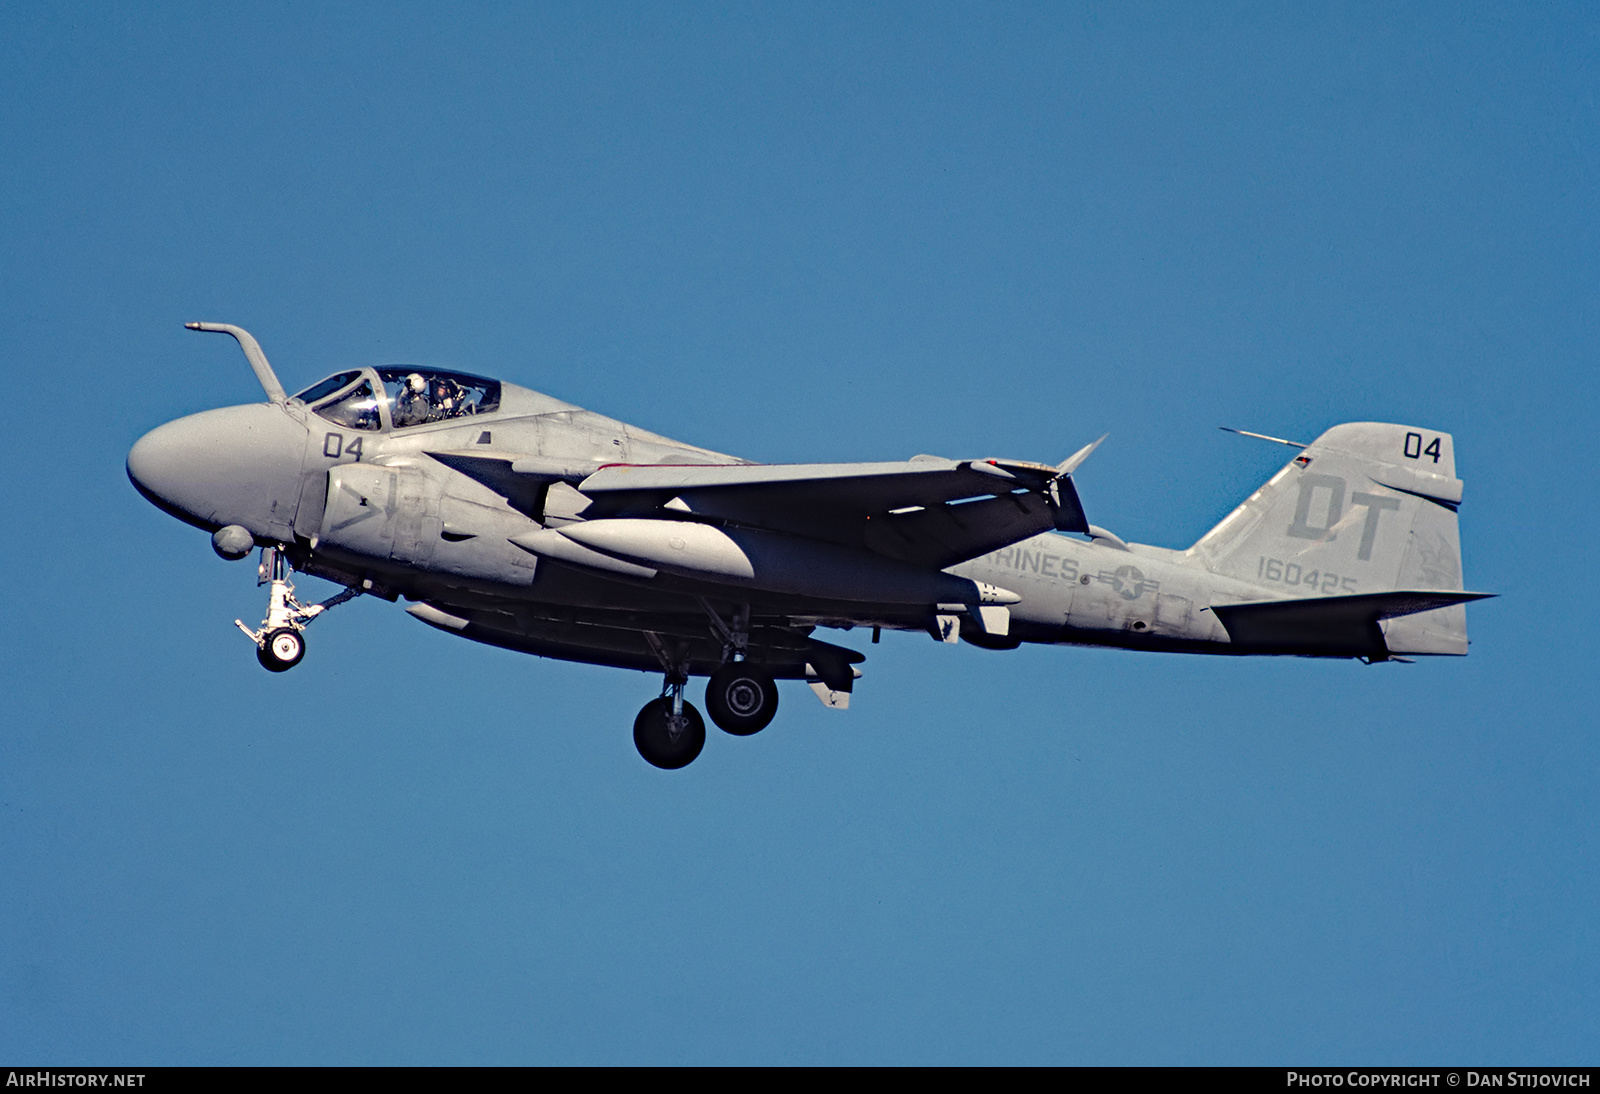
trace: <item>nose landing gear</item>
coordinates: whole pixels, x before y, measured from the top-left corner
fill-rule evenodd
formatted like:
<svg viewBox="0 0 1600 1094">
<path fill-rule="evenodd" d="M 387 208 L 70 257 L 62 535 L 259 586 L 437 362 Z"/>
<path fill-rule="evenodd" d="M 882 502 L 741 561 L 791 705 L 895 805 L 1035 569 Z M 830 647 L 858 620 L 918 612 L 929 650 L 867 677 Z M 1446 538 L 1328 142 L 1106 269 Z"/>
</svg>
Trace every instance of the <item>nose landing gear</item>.
<svg viewBox="0 0 1600 1094">
<path fill-rule="evenodd" d="M 304 656 L 305 644 L 301 633 L 293 628 L 283 627 L 268 632 L 258 645 L 257 654 L 258 662 L 269 671 L 282 672 L 294 667 Z"/>
<path fill-rule="evenodd" d="M 294 597 L 294 587 L 289 578 L 291 568 L 281 550 L 263 547 L 258 584 L 270 584 L 268 613 L 258 630 L 253 630 L 236 618 L 235 624 L 256 645 L 258 662 L 270 672 L 284 672 L 298 664 L 306 653 L 303 632 L 310 621 L 327 610 L 359 595 L 361 590 L 354 587 L 347 588 L 326 601 L 308 606 L 303 605 Z"/>
</svg>

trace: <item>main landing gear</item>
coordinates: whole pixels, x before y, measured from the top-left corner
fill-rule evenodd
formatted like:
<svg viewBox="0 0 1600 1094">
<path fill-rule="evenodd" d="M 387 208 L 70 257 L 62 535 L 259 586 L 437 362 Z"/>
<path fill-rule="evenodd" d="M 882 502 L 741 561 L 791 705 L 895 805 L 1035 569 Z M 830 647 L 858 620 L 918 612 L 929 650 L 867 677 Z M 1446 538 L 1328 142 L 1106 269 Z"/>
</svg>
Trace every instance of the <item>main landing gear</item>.
<svg viewBox="0 0 1600 1094">
<path fill-rule="evenodd" d="M 778 703 L 777 684 L 769 672 L 748 662 L 732 662 L 724 665 L 711 675 L 707 683 L 706 706 L 712 720 L 719 728 L 733 735 L 749 736 L 765 728 L 774 718 Z"/>
<path fill-rule="evenodd" d="M 749 634 L 749 608 L 744 605 L 730 627 L 706 601 L 701 601 L 717 633 L 724 641 L 724 664 L 709 676 L 706 692 L 706 707 L 712 721 L 730 735 L 749 736 L 770 725 L 778 708 L 778 691 L 772 674 L 745 659 Z M 643 759 L 655 766 L 669 770 L 686 766 L 700 753 L 705 741 L 704 722 L 699 712 L 682 697 L 689 673 L 681 649 L 670 651 L 660 635 L 647 631 L 643 634 L 666 672 L 662 695 L 644 706 L 635 721 L 634 741 Z"/>
<path fill-rule="evenodd" d="M 325 602 L 304 606 L 295 598 L 293 585 L 289 578 L 291 569 L 282 552 L 276 548 L 263 548 L 258 574 L 258 584 L 270 584 L 268 613 L 258 630 L 249 629 L 241 620 L 235 620 L 236 626 L 256 645 L 258 662 L 270 672 L 284 672 L 298 664 L 306 652 L 303 631 L 310 621 L 325 611 L 360 594 L 361 589 L 350 587 Z"/>
<path fill-rule="evenodd" d="M 634 722 L 634 742 L 643 759 L 657 767 L 670 770 L 686 766 L 700 754 L 706 739 L 705 723 L 699 711 L 682 697 L 688 679 L 681 675 L 668 675 L 661 696 L 645 705 Z M 707 685 L 706 706 L 712 720 L 719 728 L 735 736 L 749 736 L 768 726 L 776 713 L 778 698 L 776 682 L 767 671 L 745 662 L 727 664 L 713 673 Z"/>
<path fill-rule="evenodd" d="M 661 697 L 646 704 L 634 722 L 634 739 L 636 747 L 645 760 L 658 768 L 673 769 L 684 767 L 698 756 L 706 740 L 705 724 L 699 712 L 682 698 L 686 679 L 680 676 L 668 678 Z"/>
</svg>

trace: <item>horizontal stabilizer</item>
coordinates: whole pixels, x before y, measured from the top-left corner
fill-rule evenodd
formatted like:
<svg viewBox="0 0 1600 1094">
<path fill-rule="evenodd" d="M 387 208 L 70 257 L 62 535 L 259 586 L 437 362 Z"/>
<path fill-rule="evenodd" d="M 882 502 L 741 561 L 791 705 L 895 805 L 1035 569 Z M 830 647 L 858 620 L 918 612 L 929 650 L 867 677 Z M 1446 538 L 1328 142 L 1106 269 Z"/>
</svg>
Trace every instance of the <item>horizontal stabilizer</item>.
<svg viewBox="0 0 1600 1094">
<path fill-rule="evenodd" d="M 1218 605 L 1211 608 L 1222 622 L 1234 644 L 1260 652 L 1331 656 L 1386 658 L 1389 654 L 1379 622 L 1383 620 L 1453 606 L 1495 595 L 1483 593 L 1433 590 L 1401 590 L 1378 593 Z"/>
</svg>

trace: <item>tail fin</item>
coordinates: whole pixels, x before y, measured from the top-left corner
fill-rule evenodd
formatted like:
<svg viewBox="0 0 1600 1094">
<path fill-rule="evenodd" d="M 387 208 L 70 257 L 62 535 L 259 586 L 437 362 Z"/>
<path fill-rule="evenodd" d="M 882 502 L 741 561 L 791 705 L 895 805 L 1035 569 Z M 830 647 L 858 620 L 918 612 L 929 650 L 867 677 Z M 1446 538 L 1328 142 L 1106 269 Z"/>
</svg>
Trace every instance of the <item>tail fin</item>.
<svg viewBox="0 0 1600 1094">
<path fill-rule="evenodd" d="M 1213 572 L 1242 579 L 1288 597 L 1370 594 L 1397 590 L 1463 590 L 1457 511 L 1463 483 L 1456 477 L 1451 435 L 1398 424 L 1347 423 L 1325 432 L 1191 548 L 1188 555 Z M 1466 654 L 1467 644 L 1465 610 L 1458 604 L 1382 620 L 1384 642 L 1391 653 Z"/>
</svg>

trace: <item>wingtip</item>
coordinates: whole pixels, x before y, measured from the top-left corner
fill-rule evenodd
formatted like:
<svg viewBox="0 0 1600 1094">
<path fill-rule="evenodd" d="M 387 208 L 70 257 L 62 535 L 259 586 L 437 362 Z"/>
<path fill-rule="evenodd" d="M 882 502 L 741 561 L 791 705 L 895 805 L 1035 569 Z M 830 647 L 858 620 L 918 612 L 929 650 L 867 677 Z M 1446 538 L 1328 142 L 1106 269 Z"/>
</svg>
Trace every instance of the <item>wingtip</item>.
<svg viewBox="0 0 1600 1094">
<path fill-rule="evenodd" d="M 1102 435 L 1093 442 L 1081 449 L 1057 467 L 1057 474 L 1062 475 L 1072 474 L 1109 436 L 1109 432 Z"/>
</svg>

